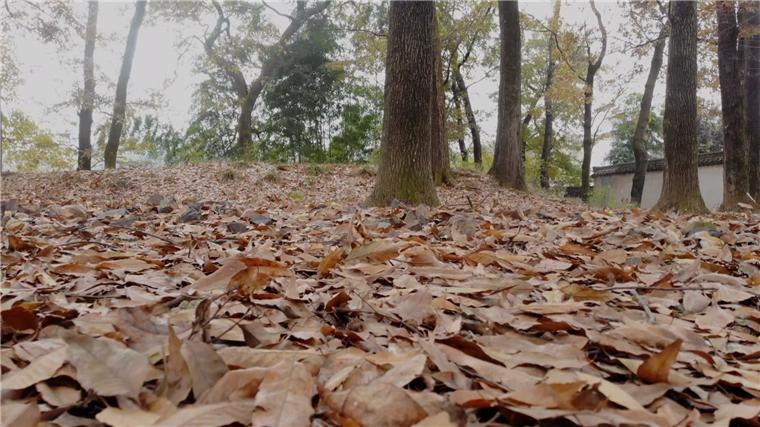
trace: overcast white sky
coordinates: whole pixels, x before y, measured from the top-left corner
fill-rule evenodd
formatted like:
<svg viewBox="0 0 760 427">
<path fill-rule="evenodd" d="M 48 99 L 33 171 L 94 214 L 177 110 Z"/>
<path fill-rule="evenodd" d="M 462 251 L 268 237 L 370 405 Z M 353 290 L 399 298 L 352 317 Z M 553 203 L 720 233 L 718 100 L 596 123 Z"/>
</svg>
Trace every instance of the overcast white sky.
<svg viewBox="0 0 760 427">
<path fill-rule="evenodd" d="M 3 111 L 22 110 L 43 126 L 60 133 L 77 134 L 77 107 L 60 105 L 70 98 L 74 88 L 81 84 L 81 68 L 79 64 L 83 53 L 83 41 L 74 39 L 69 50 L 63 52 L 51 44 L 46 44 L 25 34 L 10 34 L 14 44 L 14 53 L 24 81 L 17 90 L 17 98 L 10 103 L 3 101 Z M 179 129 L 184 129 L 188 122 L 192 94 L 202 77 L 192 72 L 192 60 L 202 51 L 199 42 L 181 57 L 176 45 L 178 38 L 194 33 L 202 35 L 202 29 L 188 26 L 147 21 L 140 32 L 128 90 L 128 100 L 146 99 L 150 93 L 157 92 L 163 94 L 164 104 L 157 113 L 162 120 L 167 121 Z M 97 43 L 95 52 L 96 72 L 107 76 L 112 83 L 116 80 L 124 47 L 124 42 L 134 7 L 133 3 L 101 1 L 98 20 L 99 35 L 105 39 Z M 637 61 L 644 63 L 646 72 L 650 58 L 633 59 L 630 55 L 620 53 L 621 43 L 616 39 L 622 20 L 623 7 L 614 1 L 601 1 L 597 3 L 610 35 L 609 51 L 599 80 L 626 78 Z M 475 109 L 484 115 L 480 123 L 486 141 L 492 141 L 495 133 L 495 115 L 488 113 L 496 110 L 496 106 L 490 95 L 498 90 L 496 76 L 474 84 L 470 89 Z M 575 24 L 586 21 L 595 28 L 595 22 L 587 2 L 563 1 L 562 18 L 564 22 Z M 522 11 L 545 21 L 551 13 L 552 3 L 548 1 L 521 1 L 520 7 Z M 625 88 L 621 98 L 630 93 L 643 91 L 645 73 L 624 82 Z M 595 148 L 592 164 L 601 165 L 610 145 L 602 140 Z M 601 87 L 597 92 L 596 105 L 602 105 L 617 93 L 617 89 L 605 91 Z M 655 109 L 662 105 L 663 83 L 661 78 L 655 98 Z M 83 21 L 86 15 L 87 3 L 81 0 L 75 6 Z M 111 96 L 113 88 L 99 82 L 97 92 Z M 287 11 L 292 8 L 292 3 L 272 2 L 279 10 Z M 97 124 L 102 117 L 102 112 L 94 118 Z M 476 69 L 471 80 L 478 81 Z"/>
</svg>

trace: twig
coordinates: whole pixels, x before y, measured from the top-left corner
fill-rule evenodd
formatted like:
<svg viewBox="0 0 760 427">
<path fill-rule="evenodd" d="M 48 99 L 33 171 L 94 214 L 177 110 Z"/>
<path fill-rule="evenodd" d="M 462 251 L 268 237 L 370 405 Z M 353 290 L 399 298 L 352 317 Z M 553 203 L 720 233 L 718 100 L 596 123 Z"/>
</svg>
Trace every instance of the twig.
<svg viewBox="0 0 760 427">
<path fill-rule="evenodd" d="M 654 315 L 648 305 L 647 301 L 635 290 L 631 290 L 630 292 L 634 297 L 642 308 L 646 315 L 649 323 L 654 324 L 656 323 L 656 319 Z"/>
<path fill-rule="evenodd" d="M 216 337 L 216 340 L 221 340 L 223 336 L 241 323 L 252 310 L 253 306 L 249 306 L 245 313 L 236 321 L 228 328 Z"/>
<path fill-rule="evenodd" d="M 683 291 L 717 291 L 717 288 L 703 287 L 672 288 L 660 288 L 644 286 L 623 286 L 619 287 L 591 288 L 599 291 L 614 291 L 618 290 L 623 291 L 633 290 L 634 291 L 670 291 L 674 292 Z"/>
<path fill-rule="evenodd" d="M 103 246 L 114 250 L 118 249 L 117 246 L 110 244 L 102 242 L 85 240 L 80 241 L 74 241 L 62 243 L 58 245 L 57 244 L 58 248 L 61 248 L 69 246 L 77 246 L 90 244 L 94 244 Z"/>
<path fill-rule="evenodd" d="M 165 242 L 169 243 L 173 245 L 179 244 L 167 238 L 154 234 L 138 229 L 126 226 L 117 225 L 113 224 L 108 224 L 107 227 L 118 228 L 128 230 L 139 233 L 156 238 Z"/>
</svg>

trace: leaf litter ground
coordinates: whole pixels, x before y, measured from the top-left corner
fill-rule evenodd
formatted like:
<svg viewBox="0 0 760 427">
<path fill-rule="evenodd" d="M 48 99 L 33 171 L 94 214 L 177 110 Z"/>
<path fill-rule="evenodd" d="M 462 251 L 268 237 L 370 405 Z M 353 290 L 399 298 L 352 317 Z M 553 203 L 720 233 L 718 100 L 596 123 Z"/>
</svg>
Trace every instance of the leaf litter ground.
<svg viewBox="0 0 760 427">
<path fill-rule="evenodd" d="M 366 168 L 208 164 L 163 169 L 14 175 L 3 178 L 2 301 L 2 424 L 25 425 L 202 426 L 243 425 L 268 426 L 644 425 L 757 425 L 760 408 L 760 215 L 748 213 L 691 217 L 635 210 L 605 210 L 497 189 L 485 176 L 462 171 L 454 186 L 439 189 L 442 207 L 362 208 L 374 178 Z"/>
</svg>

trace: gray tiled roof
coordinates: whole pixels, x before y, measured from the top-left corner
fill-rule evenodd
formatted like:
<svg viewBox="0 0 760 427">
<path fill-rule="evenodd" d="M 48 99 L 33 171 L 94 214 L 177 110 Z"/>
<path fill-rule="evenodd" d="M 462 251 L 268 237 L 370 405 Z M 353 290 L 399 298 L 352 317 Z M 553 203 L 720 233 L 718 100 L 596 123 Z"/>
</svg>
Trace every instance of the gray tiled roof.
<svg viewBox="0 0 760 427">
<path fill-rule="evenodd" d="M 601 176 L 633 173 L 635 169 L 635 163 L 631 162 L 622 164 L 596 167 L 593 168 L 593 176 Z M 715 151 L 717 152 L 699 153 L 699 166 L 705 166 L 721 164 L 723 163 L 723 151 Z M 647 162 L 647 171 L 660 171 L 664 169 L 664 159 L 652 159 Z"/>
</svg>

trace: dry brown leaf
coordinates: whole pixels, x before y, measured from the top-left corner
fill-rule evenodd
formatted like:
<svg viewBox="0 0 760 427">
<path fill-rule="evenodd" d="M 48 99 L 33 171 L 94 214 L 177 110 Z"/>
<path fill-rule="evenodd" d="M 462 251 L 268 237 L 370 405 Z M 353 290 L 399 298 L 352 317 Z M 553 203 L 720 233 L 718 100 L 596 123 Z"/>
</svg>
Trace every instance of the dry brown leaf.
<svg viewBox="0 0 760 427">
<path fill-rule="evenodd" d="M 427 412 L 412 398 L 402 389 L 394 385 L 379 381 L 374 381 L 368 384 L 358 386 L 343 392 L 330 393 L 325 397 L 326 403 L 333 412 L 333 417 L 337 419 L 342 425 L 384 427 L 409 426 L 421 421 L 428 416 Z"/>
<path fill-rule="evenodd" d="M 69 346 L 69 356 L 70 362 L 77 370 L 77 379 L 84 389 L 91 390 L 102 396 L 114 396 L 118 395 L 135 396 L 139 393 L 149 373 L 149 364 L 145 356 L 113 340 L 105 338 L 92 338 L 84 335 L 72 333 L 63 337 Z"/>
<path fill-rule="evenodd" d="M 192 380 L 192 388 L 194 396 L 199 398 L 221 378 L 223 377 L 228 370 L 224 361 L 217 353 L 212 346 L 201 341 L 191 340 L 182 344 L 180 351 L 182 357 L 186 363 Z"/>
<path fill-rule="evenodd" d="M 320 263 L 317 269 L 318 274 L 323 277 L 328 275 L 329 272 L 343 259 L 345 255 L 345 251 L 341 248 L 337 248 L 328 254 Z"/>
<path fill-rule="evenodd" d="M 55 375 L 57 371 L 66 361 L 68 357 L 68 349 L 65 345 L 51 352 L 33 360 L 30 364 L 23 368 L 3 375 L 2 384 L 3 389 L 13 390 L 26 388 L 48 379 Z"/>
<path fill-rule="evenodd" d="M 713 306 L 706 309 L 703 313 L 695 318 L 695 324 L 702 329 L 715 332 L 721 331 L 735 320 L 733 313 L 731 311 L 723 309 L 717 306 Z"/>
<path fill-rule="evenodd" d="M 228 285 L 228 289 L 237 291 L 239 294 L 247 296 L 254 294 L 265 286 L 272 277 L 268 274 L 261 271 L 261 267 L 254 266 L 243 269 L 231 277 Z"/>
<path fill-rule="evenodd" d="M 39 382 L 35 387 L 45 401 L 52 406 L 57 407 L 66 407 L 75 404 L 81 400 L 82 396 L 81 391 L 72 387 L 62 386 L 51 386 L 44 382 Z"/>
<path fill-rule="evenodd" d="M 224 426 L 236 423 L 246 425 L 250 423 L 251 415 L 256 406 L 253 399 L 204 405 L 191 405 L 180 409 L 174 413 L 157 421 L 156 425 L 163 427 L 213 427 Z"/>
<path fill-rule="evenodd" d="M 442 411 L 435 414 L 431 415 L 416 423 L 411 427 L 458 427 L 458 424 L 452 421 L 450 415 L 446 411 Z"/>
<path fill-rule="evenodd" d="M 645 381 L 652 383 L 659 383 L 657 382 L 667 383 L 670 370 L 678 355 L 683 341 L 680 338 L 665 347 L 662 351 L 652 355 L 644 361 L 637 371 L 638 376 Z"/>
<path fill-rule="evenodd" d="M 229 371 L 197 400 L 199 404 L 209 404 L 220 403 L 232 400 L 240 400 L 253 399 L 258 391 L 259 387 L 267 372 L 267 368 L 250 368 Z"/>
<path fill-rule="evenodd" d="M 416 378 L 421 375 L 425 367 L 428 358 L 422 354 L 418 354 L 396 364 L 380 378 L 380 381 L 386 382 L 395 385 L 399 387 L 403 387 Z"/>
<path fill-rule="evenodd" d="M 215 271 L 211 274 L 200 279 L 188 286 L 188 290 L 204 291 L 208 291 L 216 289 L 225 289 L 233 276 L 247 267 L 239 258 L 231 258 L 220 268 Z"/>
<path fill-rule="evenodd" d="M 96 419 L 110 426 L 117 427 L 148 426 L 154 425 L 162 416 L 156 413 L 145 411 L 138 408 L 131 408 L 123 409 L 112 407 L 108 407 L 96 415 Z"/>
<path fill-rule="evenodd" d="M 311 424 L 310 418 L 314 411 L 311 401 L 314 390 L 314 378 L 307 366 L 301 363 L 292 360 L 282 362 L 269 368 L 262 381 L 255 399 L 256 409 L 252 417 L 253 425 L 277 427 L 288 427 L 307 426 Z"/>
<path fill-rule="evenodd" d="M 380 240 L 376 240 L 353 249 L 346 257 L 346 261 L 352 261 L 367 260 L 380 263 L 396 257 L 399 255 L 399 251 L 408 246 L 408 243 L 399 243 L 389 239 L 382 239 Z"/>
<path fill-rule="evenodd" d="M 175 333 L 173 327 L 169 326 L 168 331 L 168 353 L 166 357 L 165 376 L 158 390 L 158 394 L 165 397 L 174 404 L 176 405 L 183 401 L 187 396 L 192 388 L 192 380 L 188 366 L 181 353 L 182 343 Z"/>
<path fill-rule="evenodd" d="M 97 269 L 115 270 L 119 270 L 134 273 L 143 271 L 149 269 L 157 268 L 159 266 L 139 259 L 128 258 L 126 259 L 121 259 L 102 262 L 96 265 Z"/>
<path fill-rule="evenodd" d="M 13 402 L 8 402 L 4 401 L 2 405 L 2 422 L 3 426 L 14 427 L 37 427 L 39 424 L 41 415 L 37 403 L 33 402 L 29 403 Z"/>
<path fill-rule="evenodd" d="M 3 330 L 8 329 L 12 329 L 21 332 L 26 332 L 31 333 L 37 330 L 39 323 L 37 317 L 32 311 L 20 306 L 16 306 L 7 310 L 3 310 L 1 314 Z"/>
</svg>

